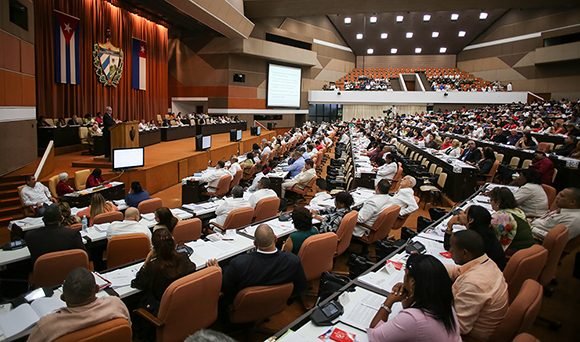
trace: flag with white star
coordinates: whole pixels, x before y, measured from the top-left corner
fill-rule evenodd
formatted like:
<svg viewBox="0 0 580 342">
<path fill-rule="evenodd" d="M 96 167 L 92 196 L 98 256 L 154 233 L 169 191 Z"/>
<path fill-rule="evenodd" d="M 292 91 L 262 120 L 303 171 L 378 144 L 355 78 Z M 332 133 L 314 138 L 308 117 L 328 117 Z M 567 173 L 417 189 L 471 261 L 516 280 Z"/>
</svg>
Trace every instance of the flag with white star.
<svg viewBox="0 0 580 342">
<path fill-rule="evenodd" d="M 55 10 L 54 48 L 55 56 L 55 67 L 54 71 L 55 75 L 55 80 L 57 83 L 72 84 L 80 84 L 80 69 L 79 46 L 80 38 L 79 34 L 80 28 L 80 19 Z"/>
<path fill-rule="evenodd" d="M 139 90 L 146 90 L 146 44 L 145 42 L 135 38 L 133 38 L 132 51 L 132 88 Z"/>
</svg>

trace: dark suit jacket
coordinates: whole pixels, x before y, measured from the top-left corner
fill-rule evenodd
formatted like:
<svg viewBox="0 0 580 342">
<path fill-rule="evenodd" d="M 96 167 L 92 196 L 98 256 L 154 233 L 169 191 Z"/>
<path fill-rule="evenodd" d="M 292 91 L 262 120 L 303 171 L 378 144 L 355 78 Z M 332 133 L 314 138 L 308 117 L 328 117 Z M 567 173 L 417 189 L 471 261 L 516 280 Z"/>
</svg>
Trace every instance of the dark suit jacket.
<svg viewBox="0 0 580 342">
<path fill-rule="evenodd" d="M 476 163 L 480 160 L 482 156 L 481 152 L 477 147 L 476 149 L 472 151 L 466 148 L 461 155 L 459 159 L 466 162 Z"/>
<path fill-rule="evenodd" d="M 37 258 L 44 254 L 52 252 L 75 249 L 79 249 L 86 250 L 79 233 L 79 232 L 73 230 L 62 226 L 55 226 L 53 225 L 29 231 L 26 233 L 24 238 L 31 254 L 32 263 L 34 264 Z"/>
<path fill-rule="evenodd" d="M 110 128 L 110 127 L 114 126 L 115 122 L 110 114 L 105 114 L 103 117 L 103 124 L 104 130 L 108 131 Z"/>
<path fill-rule="evenodd" d="M 294 285 L 294 293 L 299 293 L 306 289 L 307 284 L 304 272 L 299 257 L 290 253 L 277 251 L 275 254 L 266 254 L 257 252 L 241 255 L 233 259 L 225 269 L 223 276 L 222 291 L 224 293 L 223 304 L 227 305 L 231 303 L 239 291 L 247 287 L 254 286 L 260 286 L 277 285 L 292 282 Z"/>
</svg>

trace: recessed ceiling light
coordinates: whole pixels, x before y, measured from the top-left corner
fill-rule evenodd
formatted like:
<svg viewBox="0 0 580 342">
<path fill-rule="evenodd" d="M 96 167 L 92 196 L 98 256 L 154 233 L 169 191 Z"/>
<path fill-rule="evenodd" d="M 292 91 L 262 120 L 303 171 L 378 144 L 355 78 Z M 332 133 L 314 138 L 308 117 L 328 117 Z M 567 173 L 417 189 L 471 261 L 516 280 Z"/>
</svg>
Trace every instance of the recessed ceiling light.
<svg viewBox="0 0 580 342">
<path fill-rule="evenodd" d="M 388 37 L 388 33 L 381 33 L 380 38 L 383 39 L 389 38 Z"/>
<path fill-rule="evenodd" d="M 351 17 L 345 17 L 344 19 L 344 23 L 346 24 L 350 24 L 352 20 Z"/>
<path fill-rule="evenodd" d="M 439 50 L 440 53 L 446 53 L 447 49 L 446 47 L 441 47 Z"/>
<path fill-rule="evenodd" d="M 356 39 L 363 39 L 363 34 L 361 33 L 357 33 L 356 35 Z"/>
<path fill-rule="evenodd" d="M 459 31 L 458 33 L 458 37 L 465 37 L 466 33 L 465 31 Z"/>
<path fill-rule="evenodd" d="M 486 12 L 481 12 L 479 16 L 479 19 L 483 20 L 487 19 L 488 15 L 488 13 Z"/>
<path fill-rule="evenodd" d="M 391 54 L 396 54 L 398 50 L 395 48 L 391 48 L 390 50 Z"/>
<path fill-rule="evenodd" d="M 439 37 L 439 32 L 435 31 L 432 32 L 432 37 L 435 38 Z"/>
<path fill-rule="evenodd" d="M 430 21 L 431 17 L 431 15 L 429 14 L 425 14 L 423 17 L 423 21 L 426 22 Z"/>
<path fill-rule="evenodd" d="M 370 48 L 368 49 L 367 50 L 367 54 L 373 54 L 374 53 L 374 49 Z"/>
<path fill-rule="evenodd" d="M 406 34 L 406 38 L 412 38 L 413 36 L 413 32 L 407 32 Z"/>
<path fill-rule="evenodd" d="M 370 20 L 370 23 L 376 23 L 377 21 L 377 17 L 375 16 L 371 16 L 369 20 Z"/>
<path fill-rule="evenodd" d="M 451 20 L 454 21 L 458 20 L 459 16 L 460 15 L 456 13 L 452 13 L 454 14 L 451 14 Z"/>
<path fill-rule="evenodd" d="M 398 15 L 397 17 L 396 15 L 396 22 L 403 22 L 404 18 L 402 15 Z"/>
<path fill-rule="evenodd" d="M 415 48 L 415 53 L 417 53 L 417 54 L 422 52 L 422 48 Z"/>
</svg>

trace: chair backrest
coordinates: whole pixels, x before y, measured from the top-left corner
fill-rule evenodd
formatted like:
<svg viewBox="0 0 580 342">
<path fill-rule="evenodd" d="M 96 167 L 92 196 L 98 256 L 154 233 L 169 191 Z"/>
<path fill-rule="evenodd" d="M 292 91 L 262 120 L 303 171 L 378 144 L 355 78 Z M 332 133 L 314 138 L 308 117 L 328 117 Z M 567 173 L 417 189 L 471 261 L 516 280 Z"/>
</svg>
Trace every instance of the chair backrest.
<svg viewBox="0 0 580 342">
<path fill-rule="evenodd" d="M 191 218 L 193 219 L 182 220 L 178 221 L 172 233 L 176 244 L 183 244 L 192 241 L 196 241 L 201 237 L 202 231 L 202 221 L 198 218 Z"/>
<path fill-rule="evenodd" d="M 233 177 L 230 183 L 230 189 L 231 189 L 235 186 L 239 185 L 241 179 L 243 175 L 243 171 L 241 169 L 236 172 L 236 173 Z"/>
<path fill-rule="evenodd" d="M 62 284 L 68 274 L 75 268 L 80 267 L 90 268 L 89 259 L 87 254 L 84 250 L 78 249 L 71 249 L 73 250 L 58 251 L 44 254 L 39 257 L 35 262 L 32 275 L 31 282 L 35 287 L 50 287 Z"/>
<path fill-rule="evenodd" d="M 254 216 L 254 209 L 250 207 L 244 207 L 240 208 L 237 208 L 231 211 L 228 215 L 224 223 L 223 228 L 226 229 L 237 229 L 251 224 Z"/>
<path fill-rule="evenodd" d="M 81 143 L 82 144 L 86 145 L 89 144 L 89 132 L 88 127 L 81 126 L 80 128 L 79 126 L 79 136 Z"/>
<path fill-rule="evenodd" d="M 503 272 L 504 277 L 508 285 L 508 292 L 510 301 L 511 303 L 518 293 L 524 281 L 528 279 L 538 280 L 540 274 L 545 267 L 548 255 L 548 251 L 543 246 L 537 245 L 532 245 L 531 247 L 517 251 L 508 261 Z"/>
<path fill-rule="evenodd" d="M 163 203 L 161 198 L 151 198 L 146 200 L 142 201 L 138 204 L 138 209 L 140 214 L 146 214 L 155 212 L 158 208 L 163 207 Z"/>
<path fill-rule="evenodd" d="M 173 282 L 165 291 L 162 297 L 158 315 L 158 319 L 165 324 L 157 329 L 157 342 L 170 341 L 182 341 L 188 336 L 201 329 L 208 327 L 216 321 L 218 313 L 218 302 L 221 288 L 222 278 L 222 273 L 220 268 L 216 267 L 209 267 L 192 273 Z"/>
<path fill-rule="evenodd" d="M 499 163 L 503 163 L 502 162 L 504 158 L 504 154 L 498 153 L 495 154 L 496 159 Z"/>
<path fill-rule="evenodd" d="M 145 234 L 139 233 L 133 234 L 126 234 L 114 236 L 109 239 L 106 252 L 107 266 L 109 268 L 115 267 L 139 260 L 144 259 L 150 251 L 150 243 L 149 239 Z"/>
<path fill-rule="evenodd" d="M 394 205 L 383 209 L 377 218 L 372 227 L 372 228 L 367 237 L 367 242 L 373 242 L 384 239 L 388 236 L 398 217 L 400 210 L 400 206 Z"/>
<path fill-rule="evenodd" d="M 262 321 L 284 310 L 287 305 L 287 301 L 292 293 L 293 287 L 292 283 L 268 286 L 257 286 L 244 288 L 236 296 L 229 312 L 230 322 L 237 324 Z"/>
<path fill-rule="evenodd" d="M 554 143 L 548 142 L 539 142 L 537 148 L 538 151 L 547 152 L 553 151 L 552 150 L 554 146 Z"/>
<path fill-rule="evenodd" d="M 546 194 L 548 202 L 548 208 L 551 208 L 553 203 L 555 199 L 557 194 L 557 190 L 553 187 L 549 185 L 545 184 L 541 184 L 542 187 Z"/>
<path fill-rule="evenodd" d="M 522 163 L 522 169 L 527 169 L 532 164 L 532 160 L 528 159 L 525 159 Z"/>
<path fill-rule="evenodd" d="M 59 197 L 57 193 L 56 187 L 58 182 L 59 182 L 59 175 L 55 175 L 55 176 L 50 177 L 48 183 L 48 187 L 53 197 L 57 198 Z"/>
<path fill-rule="evenodd" d="M 491 183 L 492 182 L 499 167 L 500 163 L 499 161 L 495 160 L 491 169 L 490 168 L 490 172 L 486 175 L 486 181 Z"/>
<path fill-rule="evenodd" d="M 335 257 L 341 255 L 346 251 L 350 244 L 352 237 L 353 232 L 355 228 L 357 222 L 358 212 L 355 210 L 349 212 L 343 217 L 339 226 L 336 232 L 337 238 L 337 244 L 335 253 Z"/>
<path fill-rule="evenodd" d="M 403 175 L 403 168 L 401 163 L 400 162 L 397 164 L 397 168 L 398 167 L 394 177 L 393 178 L 391 186 L 389 190 L 389 192 L 395 192 L 399 189 L 401 180 Z"/>
<path fill-rule="evenodd" d="M 218 182 L 217 187 L 215 193 L 213 193 L 213 196 L 221 197 L 227 195 L 228 191 L 229 192 L 231 180 L 232 180 L 232 176 L 229 174 L 227 174 L 222 176 Z"/>
<path fill-rule="evenodd" d="M 310 236 L 304 241 L 299 251 L 298 255 L 303 266 L 307 281 L 309 281 L 320 278 L 321 274 L 326 271 L 331 271 L 333 267 L 333 259 L 337 245 L 337 234 L 330 232 Z"/>
<path fill-rule="evenodd" d="M 543 292 L 543 287 L 536 281 L 532 279 L 526 279 L 523 283 L 514 300 L 509 307 L 505 317 L 496 329 L 489 340 L 492 341 L 512 341 L 517 334 L 527 330 L 531 327 L 539 313 L 541 307 Z"/>
<path fill-rule="evenodd" d="M 509 167 L 513 168 L 517 168 L 519 164 L 520 160 L 520 158 L 518 157 L 512 157 L 509 163 Z"/>
<path fill-rule="evenodd" d="M 443 190 L 445 186 L 447 178 L 447 173 L 443 172 L 441 174 L 440 172 L 437 182 L 437 184 L 441 190 Z"/>
<path fill-rule="evenodd" d="M 546 264 L 540 275 L 539 281 L 543 286 L 547 286 L 551 281 L 555 279 L 558 266 L 561 257 L 568 240 L 568 229 L 564 224 L 559 224 L 548 231 L 543 241 L 543 246 L 548 252 Z"/>
<path fill-rule="evenodd" d="M 122 221 L 124 218 L 123 213 L 119 211 L 110 211 L 112 212 L 107 212 L 96 215 L 95 217 L 91 219 L 92 224 L 99 224 L 112 222 L 117 221 Z"/>
<path fill-rule="evenodd" d="M 253 222 L 261 221 L 270 218 L 276 217 L 278 214 L 278 208 L 279 210 L 281 200 L 277 197 L 266 197 L 268 198 L 263 198 L 258 201 L 255 207 L 254 211 L 254 215 Z"/>
<path fill-rule="evenodd" d="M 82 230 L 82 223 L 75 223 L 73 224 L 68 226 L 68 228 L 76 231 L 79 232 Z"/>
<path fill-rule="evenodd" d="M 85 170 L 80 170 L 75 172 L 74 181 L 76 190 L 82 190 L 86 188 L 86 181 L 92 170 L 88 169 L 83 169 Z"/>
<path fill-rule="evenodd" d="M 131 323 L 127 320 L 123 318 L 117 318 L 94 325 L 62 336 L 56 339 L 55 342 L 76 342 L 80 341 L 87 342 L 105 342 L 109 341 L 122 342 L 132 342 L 132 334 Z"/>
<path fill-rule="evenodd" d="M 519 333 L 513 340 L 513 342 L 535 342 L 539 341 L 537 338 L 530 334 L 526 333 Z"/>
<path fill-rule="evenodd" d="M 437 165 L 438 164 L 432 163 L 429 168 L 428 172 L 431 174 L 434 174 L 435 170 L 437 166 Z"/>
</svg>

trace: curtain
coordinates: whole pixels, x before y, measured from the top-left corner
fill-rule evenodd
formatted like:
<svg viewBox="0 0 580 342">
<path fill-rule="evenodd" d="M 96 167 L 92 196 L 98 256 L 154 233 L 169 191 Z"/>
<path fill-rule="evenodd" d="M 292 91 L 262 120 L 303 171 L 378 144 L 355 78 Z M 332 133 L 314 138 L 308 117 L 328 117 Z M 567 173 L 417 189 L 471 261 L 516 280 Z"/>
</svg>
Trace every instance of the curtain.
<svg viewBox="0 0 580 342">
<path fill-rule="evenodd" d="M 156 115 L 166 113 L 168 106 L 168 41 L 167 28 L 126 11 L 102 0 L 43 0 L 34 2 L 35 20 L 35 42 L 37 109 L 37 116 L 54 117 L 69 117 L 76 113 L 79 117 L 89 113 L 103 112 L 106 106 L 112 106 L 114 118 L 124 120 L 155 119 Z M 80 85 L 56 84 L 54 72 L 54 13 L 55 9 L 80 19 Z M 105 34 L 108 27 L 111 31 L 111 43 L 123 50 L 124 69 L 118 87 L 106 86 L 98 81 L 93 64 L 93 44 L 106 42 Z M 132 65 L 132 37 L 145 41 L 147 46 L 146 91 L 132 89 L 131 79 Z"/>
</svg>

